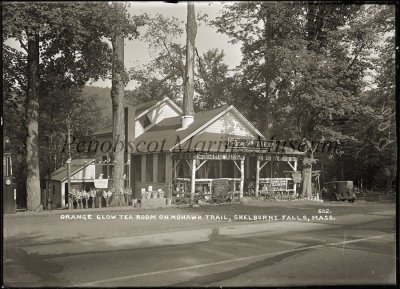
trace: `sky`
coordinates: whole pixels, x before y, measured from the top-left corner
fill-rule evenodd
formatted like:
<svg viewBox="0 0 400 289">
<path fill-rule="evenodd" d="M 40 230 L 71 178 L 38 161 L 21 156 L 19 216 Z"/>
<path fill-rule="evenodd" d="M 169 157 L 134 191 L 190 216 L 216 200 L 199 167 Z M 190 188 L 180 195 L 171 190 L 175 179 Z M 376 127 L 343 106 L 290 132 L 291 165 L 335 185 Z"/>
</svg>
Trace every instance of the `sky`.
<svg viewBox="0 0 400 289">
<path fill-rule="evenodd" d="M 228 43 L 229 37 L 223 34 L 217 32 L 215 28 L 207 26 L 203 23 L 198 26 L 196 38 L 196 46 L 200 55 L 212 48 L 217 48 L 225 51 L 225 63 L 232 69 L 239 64 L 242 56 L 240 50 L 240 44 L 234 44 Z M 133 15 L 139 15 L 146 12 L 150 17 L 154 16 L 158 13 L 168 17 L 175 16 L 186 23 L 187 4 L 185 2 L 176 4 L 163 2 L 130 2 L 128 12 Z M 124 54 L 125 66 L 128 70 L 137 65 L 148 63 L 151 59 L 152 54 L 149 49 L 148 44 L 139 38 L 131 41 L 125 38 L 125 45 Z M 208 16 L 208 20 L 212 20 L 221 13 L 219 13 L 226 3 L 214 2 L 195 2 L 195 13 L 206 13 Z M 93 86 L 111 87 L 111 80 L 102 80 L 89 84 Z M 126 89 L 130 90 L 135 88 L 135 82 L 128 83 Z M 182 38 L 182 43 L 185 43 L 185 32 Z M 144 32 L 145 27 L 139 31 Z"/>
</svg>

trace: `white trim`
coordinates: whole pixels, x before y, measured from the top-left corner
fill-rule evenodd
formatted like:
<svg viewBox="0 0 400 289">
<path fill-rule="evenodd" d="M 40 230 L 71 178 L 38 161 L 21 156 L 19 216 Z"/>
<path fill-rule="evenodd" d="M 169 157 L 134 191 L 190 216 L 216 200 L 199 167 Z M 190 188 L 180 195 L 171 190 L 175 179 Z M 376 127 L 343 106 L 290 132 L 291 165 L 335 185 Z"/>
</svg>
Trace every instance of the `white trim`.
<svg viewBox="0 0 400 289">
<path fill-rule="evenodd" d="M 266 138 L 245 118 L 233 105 L 230 105 L 224 110 L 220 113 L 197 129 L 186 137 L 179 143 L 170 148 L 169 151 L 173 151 L 175 147 L 184 143 L 190 139 L 192 137 L 205 129 L 221 117 L 228 112 L 233 109 L 233 111 L 245 124 L 246 125 L 258 135 L 262 137 L 262 138 Z"/>
<path fill-rule="evenodd" d="M 289 162 L 291 161 L 287 161 L 288 165 L 289 164 L 293 171 L 296 171 L 295 167 Z"/>
<path fill-rule="evenodd" d="M 259 167 L 260 171 L 261 171 L 261 170 L 268 162 L 269 161 L 264 161 L 266 162 Z"/>
<path fill-rule="evenodd" d="M 137 120 L 141 117 L 146 114 L 151 110 L 155 108 L 165 102 L 168 102 L 172 107 L 174 109 L 179 113 L 182 114 L 182 109 L 177 106 L 172 100 L 167 97 L 164 97 L 164 98 L 156 103 L 152 106 L 140 113 L 139 115 L 135 116 L 135 120 Z"/>
<path fill-rule="evenodd" d="M 175 147 L 181 144 L 186 142 L 188 140 L 194 135 L 201 131 L 212 123 L 223 115 L 228 111 L 229 111 L 232 106 L 230 106 L 218 114 L 213 118 L 204 124 L 199 128 L 194 131 L 178 143 L 168 150 L 172 152 Z"/>
<path fill-rule="evenodd" d="M 82 167 L 75 171 L 70 173 L 70 177 L 71 177 L 87 167 L 92 164 L 95 164 L 95 160 L 93 160 L 89 161 L 85 166 L 84 164 Z M 69 178 L 67 177 L 63 179 L 59 182 L 63 182 Z M 59 180 L 50 179 L 50 180 L 57 181 Z M 88 180 L 90 180 L 89 178 Z"/>
<path fill-rule="evenodd" d="M 232 104 L 231 106 L 236 114 L 237 114 L 237 116 L 243 120 L 241 121 L 243 121 L 260 136 L 263 138 L 265 138 L 262 133 L 257 130 L 251 122 L 244 117 L 242 113 L 236 109 Z"/>
<path fill-rule="evenodd" d="M 196 167 L 196 172 L 199 168 L 200 170 L 200 166 L 201 168 L 207 161 L 208 160 L 204 160 L 200 165 Z"/>
<path fill-rule="evenodd" d="M 234 160 L 234 163 L 239 171 L 241 171 L 241 169 L 237 163 L 236 164 L 236 160 Z"/>
</svg>

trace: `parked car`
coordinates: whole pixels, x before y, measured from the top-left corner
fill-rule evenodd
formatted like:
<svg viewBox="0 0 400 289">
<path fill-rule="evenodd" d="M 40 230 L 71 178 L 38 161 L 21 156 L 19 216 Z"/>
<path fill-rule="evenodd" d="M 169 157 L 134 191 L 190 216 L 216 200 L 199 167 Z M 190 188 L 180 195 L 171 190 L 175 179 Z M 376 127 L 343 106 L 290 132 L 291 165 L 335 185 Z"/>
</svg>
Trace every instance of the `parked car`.
<svg viewBox="0 0 400 289">
<path fill-rule="evenodd" d="M 328 182 L 324 184 L 324 188 L 322 190 L 322 198 L 326 200 L 339 201 L 343 201 L 348 200 L 348 202 L 352 203 L 354 202 L 356 197 L 354 188 L 353 181 L 331 181 L 333 182 Z"/>
</svg>

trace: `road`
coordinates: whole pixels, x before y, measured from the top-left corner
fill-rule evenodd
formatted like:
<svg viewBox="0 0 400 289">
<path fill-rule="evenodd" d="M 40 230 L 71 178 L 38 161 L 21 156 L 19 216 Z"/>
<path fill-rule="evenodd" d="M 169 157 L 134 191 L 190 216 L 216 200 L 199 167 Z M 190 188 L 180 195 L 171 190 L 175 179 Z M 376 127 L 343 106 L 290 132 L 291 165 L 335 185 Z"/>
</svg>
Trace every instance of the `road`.
<svg viewBox="0 0 400 289">
<path fill-rule="evenodd" d="M 293 286 L 316 285 L 357 285 L 378 284 L 393 285 L 396 281 L 396 260 L 395 211 L 393 205 L 373 206 L 358 212 L 355 206 L 330 207 L 335 220 L 306 222 L 294 220 L 282 221 L 229 222 L 211 223 L 200 228 L 194 226 L 175 231 L 161 230 L 147 234 L 136 235 L 128 234 L 97 239 L 82 235 L 78 238 L 52 239 L 37 241 L 26 236 L 17 238 L 12 236 L 6 238 L 4 269 L 4 283 L 10 286 L 77 286 L 81 287 L 152 286 Z M 310 212 L 304 208 L 305 215 Z"/>
</svg>

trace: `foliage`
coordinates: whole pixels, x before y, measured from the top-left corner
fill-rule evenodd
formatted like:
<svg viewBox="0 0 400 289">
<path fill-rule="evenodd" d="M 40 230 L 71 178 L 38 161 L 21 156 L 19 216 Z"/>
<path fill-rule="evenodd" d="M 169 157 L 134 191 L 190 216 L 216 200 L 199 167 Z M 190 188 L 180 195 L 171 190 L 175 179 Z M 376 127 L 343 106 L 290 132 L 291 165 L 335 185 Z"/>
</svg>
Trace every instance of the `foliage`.
<svg viewBox="0 0 400 289">
<path fill-rule="evenodd" d="M 232 78 L 229 77 L 228 72 L 228 67 L 224 62 L 224 52 L 217 49 L 210 49 L 204 53 L 201 57 L 198 57 L 197 74 L 196 72 L 195 87 L 196 95 L 194 101 L 195 107 L 199 110 L 209 110 L 224 105 L 229 101 L 230 95 L 230 88 L 232 85 Z"/>
<path fill-rule="evenodd" d="M 23 51 L 12 49 L 3 42 L 3 50 L 5 54 L 5 67 L 4 94 L 7 101 L 6 114 L 11 115 L 9 110 L 14 106 L 22 110 L 26 98 L 29 102 L 33 115 L 40 116 L 35 118 L 27 118 L 25 125 L 32 127 L 34 135 L 39 135 L 40 146 L 49 153 L 54 153 L 53 139 L 58 139 L 63 122 L 56 123 L 50 122 L 62 120 L 59 116 L 66 115 L 62 112 L 57 116 L 57 108 L 62 107 L 61 103 L 70 101 L 70 105 L 76 105 L 77 97 L 61 99 L 67 95 L 71 96 L 90 79 L 95 80 L 108 77 L 111 66 L 111 49 L 105 40 L 110 34 L 113 28 L 118 24 L 125 35 L 137 36 L 137 27 L 140 23 L 141 17 L 133 17 L 127 16 L 128 20 L 115 14 L 112 6 L 105 2 L 87 3 L 69 3 L 65 2 L 51 3 L 44 2 L 36 3 L 24 3 L 8 2 L 3 5 L 3 35 L 5 40 L 18 41 Z M 27 58 L 29 58 L 27 40 L 33 35 L 37 36 L 39 48 L 40 58 L 38 83 L 28 83 L 27 78 L 30 71 L 26 69 Z M 43 111 L 50 112 L 41 116 L 40 106 L 30 102 L 30 91 L 39 84 L 39 98 L 42 106 L 52 103 L 54 112 L 46 106 Z M 89 120 L 84 118 L 87 112 L 96 117 L 89 108 L 88 103 L 78 101 L 82 106 L 75 110 L 76 116 L 74 120 L 82 122 L 76 126 L 82 127 L 82 123 Z M 25 167 L 39 177 L 39 167 L 27 160 Z M 14 136 L 15 131 L 6 125 L 6 133 L 12 138 L 21 141 L 26 137 Z M 27 188 L 28 192 L 38 195 L 38 177 L 35 186 Z M 28 152 L 34 156 L 39 154 L 39 147 L 34 144 L 34 149 Z M 41 168 L 46 167 L 46 154 L 41 154 Z M 21 121 L 26 119 L 22 113 L 17 115 Z M 59 125 L 57 132 L 52 124 Z M 39 120 L 39 132 L 35 125 Z M 51 101 L 51 97 L 56 97 L 57 101 Z M 87 135 L 91 128 L 82 133 Z M 50 146 L 45 145 L 52 138 Z M 25 132 L 22 128 L 19 132 Z M 19 177 L 23 177 L 21 171 Z"/>
<path fill-rule="evenodd" d="M 365 160 L 377 157 L 387 163 L 393 162 L 395 154 L 387 152 L 378 157 L 376 150 L 387 143 L 394 146 L 394 118 L 388 107 L 394 108 L 394 47 L 389 36 L 385 45 L 378 47 L 383 35 L 393 35 L 394 21 L 394 7 L 381 5 L 357 5 L 293 2 L 239 2 L 226 6 L 221 15 L 212 22 L 219 32 L 227 34 L 232 42 L 240 45 L 243 57 L 235 75 L 231 93 L 235 105 L 241 108 L 244 113 L 264 134 L 268 138 L 274 136 L 279 139 L 295 138 L 300 139 L 336 141 L 340 143 L 340 156 L 330 157 L 316 154 L 320 160 L 336 163 L 348 162 L 350 167 L 358 166 L 362 167 L 364 162 L 358 159 L 355 163 L 350 155 L 357 155 Z M 377 88 L 367 92 L 368 85 L 375 80 Z M 363 176 L 370 176 L 376 168 L 367 173 Z M 356 176 L 350 170 L 347 177 Z M 382 57 L 372 58 L 375 53 Z M 380 131 L 384 126 L 388 128 L 384 131 Z"/>
</svg>

